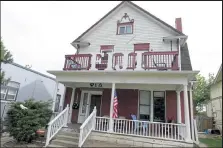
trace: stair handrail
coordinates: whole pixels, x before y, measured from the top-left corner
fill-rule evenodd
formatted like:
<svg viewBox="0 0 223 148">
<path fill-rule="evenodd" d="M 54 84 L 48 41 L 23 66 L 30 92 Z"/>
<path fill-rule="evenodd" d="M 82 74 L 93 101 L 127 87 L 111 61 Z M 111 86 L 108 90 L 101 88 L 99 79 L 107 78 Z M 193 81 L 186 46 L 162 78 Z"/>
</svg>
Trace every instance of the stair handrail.
<svg viewBox="0 0 223 148">
<path fill-rule="evenodd" d="M 67 104 L 66 108 L 61 112 L 52 120 L 47 124 L 48 128 L 47 126 L 47 136 L 46 140 L 45 147 L 49 145 L 50 140 L 59 132 L 62 127 L 67 127 L 68 118 L 69 110 L 69 105 Z"/>
<path fill-rule="evenodd" d="M 87 138 L 93 129 L 95 129 L 96 119 L 96 115 L 97 111 L 96 106 L 95 106 L 92 112 L 84 122 L 81 126 L 80 129 L 80 133 L 78 147 L 81 147 L 84 143 Z"/>
</svg>

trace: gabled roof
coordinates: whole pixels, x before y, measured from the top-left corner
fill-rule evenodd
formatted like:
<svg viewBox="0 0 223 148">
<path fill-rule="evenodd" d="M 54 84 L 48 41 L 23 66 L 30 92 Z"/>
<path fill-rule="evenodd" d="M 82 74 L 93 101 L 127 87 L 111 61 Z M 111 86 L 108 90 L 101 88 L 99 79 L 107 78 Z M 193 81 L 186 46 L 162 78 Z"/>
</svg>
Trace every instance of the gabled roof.
<svg viewBox="0 0 223 148">
<path fill-rule="evenodd" d="M 81 38 L 88 32 L 101 22 L 110 14 L 121 6 L 122 4 L 127 3 L 140 10 L 149 16 L 153 18 L 165 26 L 169 28 L 180 35 L 186 36 L 184 35 L 186 34 L 184 34 L 173 27 L 160 19 L 155 16 L 142 8 L 135 4 L 130 1 L 123 1 L 114 8 L 110 11 L 98 21 L 94 24 L 88 29 L 83 33 L 76 39 L 71 43 L 71 44 L 75 42 L 78 42 L 80 38 Z"/>
</svg>

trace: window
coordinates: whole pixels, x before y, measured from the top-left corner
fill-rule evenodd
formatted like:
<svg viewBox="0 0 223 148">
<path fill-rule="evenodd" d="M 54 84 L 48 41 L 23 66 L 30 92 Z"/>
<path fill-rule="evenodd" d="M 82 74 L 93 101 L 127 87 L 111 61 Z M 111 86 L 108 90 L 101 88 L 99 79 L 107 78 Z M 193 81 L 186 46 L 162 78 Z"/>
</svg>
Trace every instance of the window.
<svg viewBox="0 0 223 148">
<path fill-rule="evenodd" d="M 2 85 L 1 88 L 1 99 L 4 100 L 6 96 L 7 92 L 7 88 Z"/>
<path fill-rule="evenodd" d="M 139 118 L 145 120 L 150 120 L 150 108 L 151 92 L 149 91 L 140 91 L 140 95 L 139 108 Z"/>
<path fill-rule="evenodd" d="M 165 92 L 163 91 L 155 91 L 153 92 L 154 106 L 154 122 L 164 122 L 165 120 Z"/>
<path fill-rule="evenodd" d="M 118 34 L 132 34 L 133 33 L 133 29 L 132 24 L 130 25 L 122 25 L 118 26 Z"/>
<path fill-rule="evenodd" d="M 59 112 L 59 108 L 61 96 L 60 94 L 57 94 L 57 96 L 55 104 L 54 112 Z"/>
<path fill-rule="evenodd" d="M 11 81 L 9 81 L 7 85 L 1 85 L 1 100 L 14 101 L 16 100 L 17 95 L 20 85 L 20 83 Z"/>
</svg>

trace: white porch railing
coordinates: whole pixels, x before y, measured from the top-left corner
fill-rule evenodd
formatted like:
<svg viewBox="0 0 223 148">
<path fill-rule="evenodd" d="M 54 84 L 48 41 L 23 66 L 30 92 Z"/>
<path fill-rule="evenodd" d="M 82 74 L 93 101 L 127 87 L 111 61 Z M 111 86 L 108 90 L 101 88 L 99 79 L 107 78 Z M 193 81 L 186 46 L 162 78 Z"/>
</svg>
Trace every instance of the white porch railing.
<svg viewBox="0 0 223 148">
<path fill-rule="evenodd" d="M 79 141 L 78 147 L 81 147 L 84 143 L 87 138 L 91 132 L 95 127 L 96 117 L 97 109 L 96 111 L 96 107 L 95 105 L 94 109 L 90 115 L 89 117 L 88 115 L 88 117 L 81 126 L 80 128 L 80 132 Z"/>
<path fill-rule="evenodd" d="M 49 145 L 50 140 L 57 134 L 62 127 L 66 126 L 68 121 L 68 117 L 69 105 L 67 105 L 67 107 L 52 120 L 48 123 L 47 136 L 46 140 L 45 147 Z"/>
<path fill-rule="evenodd" d="M 167 139 L 180 141 L 184 141 L 186 127 L 185 124 L 165 123 L 156 122 L 144 121 L 137 120 L 119 119 L 113 119 L 114 121 L 113 132 L 118 134 L 131 135 L 145 137 L 153 137 L 161 139 Z M 95 131 L 106 132 L 109 130 L 109 118 L 101 117 L 96 117 L 96 120 Z"/>
</svg>

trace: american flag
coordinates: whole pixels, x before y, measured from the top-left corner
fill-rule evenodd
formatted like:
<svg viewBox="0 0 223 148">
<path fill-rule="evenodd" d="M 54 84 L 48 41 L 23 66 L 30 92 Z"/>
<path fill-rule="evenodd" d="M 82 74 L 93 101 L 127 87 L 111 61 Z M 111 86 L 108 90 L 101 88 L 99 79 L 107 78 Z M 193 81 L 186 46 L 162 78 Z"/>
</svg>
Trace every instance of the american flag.
<svg viewBox="0 0 223 148">
<path fill-rule="evenodd" d="M 114 92 L 113 108 L 113 118 L 117 118 L 118 116 L 117 107 L 118 109 L 118 102 L 116 90 Z"/>
</svg>

